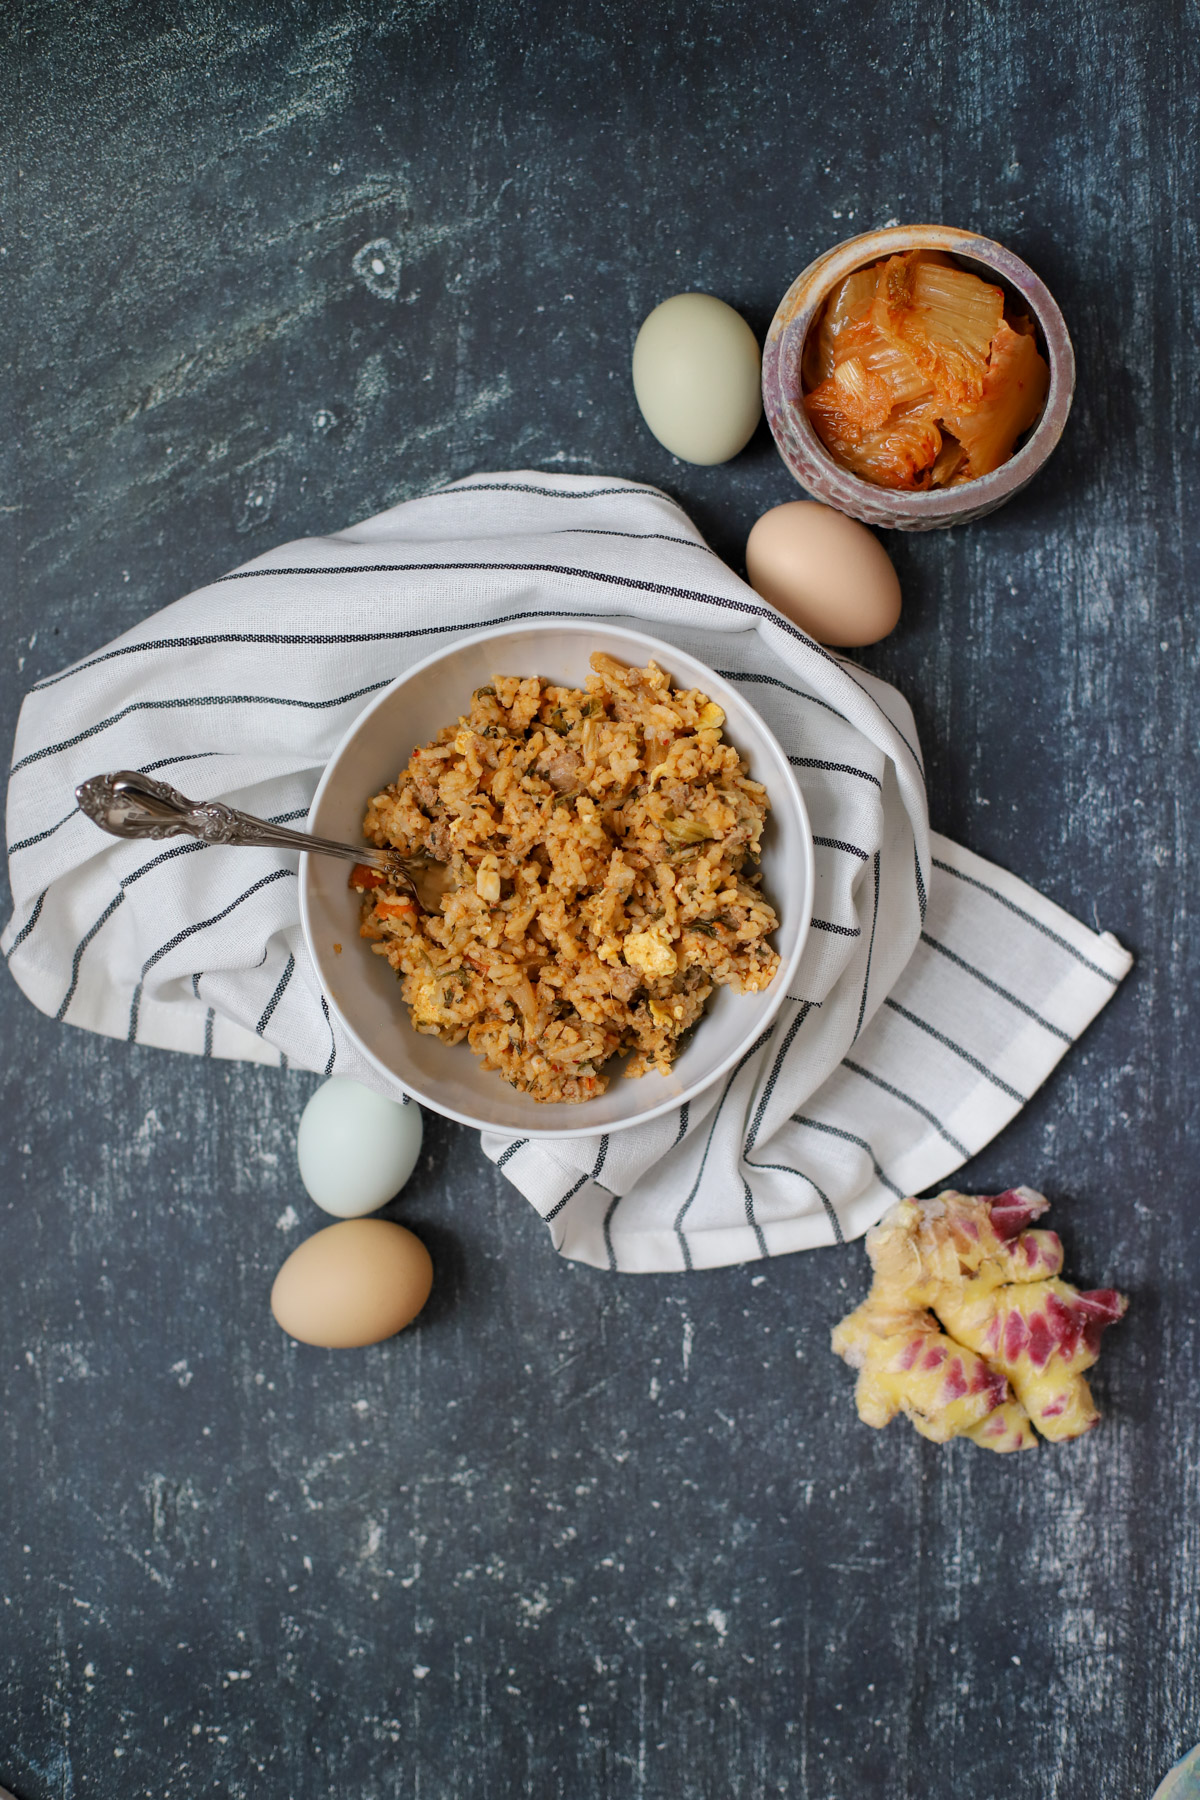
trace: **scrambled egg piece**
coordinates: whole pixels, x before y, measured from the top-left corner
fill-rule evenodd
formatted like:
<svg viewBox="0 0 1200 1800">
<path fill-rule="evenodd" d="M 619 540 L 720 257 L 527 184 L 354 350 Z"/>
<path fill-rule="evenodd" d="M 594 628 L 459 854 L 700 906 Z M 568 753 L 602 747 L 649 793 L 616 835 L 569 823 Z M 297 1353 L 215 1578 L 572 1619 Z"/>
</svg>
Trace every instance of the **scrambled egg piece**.
<svg viewBox="0 0 1200 1800">
<path fill-rule="evenodd" d="M 418 986 L 410 1001 L 414 1023 L 418 1025 L 435 1025 L 441 1023 L 445 1013 L 441 1000 L 440 988 L 435 978 L 430 978 Z"/>
<path fill-rule="evenodd" d="M 628 933 L 624 941 L 624 956 L 627 964 L 638 969 L 651 981 L 674 975 L 677 967 L 676 955 L 662 926 L 655 926 L 644 932 Z"/>
</svg>

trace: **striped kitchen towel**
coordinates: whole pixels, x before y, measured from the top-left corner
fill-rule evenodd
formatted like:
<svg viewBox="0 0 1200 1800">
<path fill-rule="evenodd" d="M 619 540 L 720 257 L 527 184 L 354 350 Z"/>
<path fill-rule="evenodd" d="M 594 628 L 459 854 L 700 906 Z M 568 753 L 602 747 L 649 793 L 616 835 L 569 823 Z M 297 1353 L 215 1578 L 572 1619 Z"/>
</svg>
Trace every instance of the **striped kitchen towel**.
<svg viewBox="0 0 1200 1800">
<path fill-rule="evenodd" d="M 545 1142 L 484 1136 L 484 1151 L 544 1216 L 562 1253 L 613 1270 L 699 1268 L 788 1252 L 861 1235 L 894 1198 L 938 1183 L 1003 1128 L 1114 992 L 1131 959 L 1111 935 L 1094 933 L 1011 876 L 929 832 L 919 744 L 908 707 L 894 689 L 803 635 L 713 555 L 680 507 L 655 489 L 617 480 L 517 472 L 462 480 L 331 537 L 293 543 L 254 559 L 34 688 L 20 713 L 6 821 L 14 911 L 2 941 L 14 979 L 44 1013 L 109 1035 L 204 1055 L 253 1058 L 382 1084 L 332 1020 L 301 942 L 295 855 L 175 842 L 168 848 L 104 838 L 72 805 L 76 783 L 102 770 L 131 766 L 278 821 L 302 821 L 328 754 L 369 697 L 435 646 L 495 621 L 581 616 L 613 618 L 678 643 L 744 688 L 784 746 L 805 790 L 818 862 L 813 928 L 785 1006 L 729 1077 L 676 1114 L 600 1138 Z"/>
</svg>

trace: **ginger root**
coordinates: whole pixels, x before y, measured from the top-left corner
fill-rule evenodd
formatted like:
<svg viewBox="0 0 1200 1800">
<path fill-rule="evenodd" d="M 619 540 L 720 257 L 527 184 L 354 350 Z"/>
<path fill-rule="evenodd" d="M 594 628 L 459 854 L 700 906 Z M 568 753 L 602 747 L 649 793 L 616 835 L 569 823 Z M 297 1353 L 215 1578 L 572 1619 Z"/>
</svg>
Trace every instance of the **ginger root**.
<svg viewBox="0 0 1200 1800">
<path fill-rule="evenodd" d="M 1099 1422 L 1083 1372 L 1097 1361 L 1101 1332 L 1125 1313 L 1128 1300 L 1111 1288 L 1082 1293 L 1061 1279 L 1062 1246 L 1055 1232 L 1030 1228 L 1049 1206 L 1044 1197 L 1025 1187 L 990 1198 L 948 1191 L 930 1201 L 905 1199 L 893 1206 L 865 1240 L 875 1277 L 867 1300 L 838 1324 L 832 1334 L 832 1349 L 859 1372 L 855 1400 L 863 1422 L 880 1428 L 902 1411 L 922 1435 L 940 1443 L 961 1435 L 1000 1453 L 1036 1447 L 1034 1429 L 1051 1441 L 1077 1437 Z"/>
</svg>

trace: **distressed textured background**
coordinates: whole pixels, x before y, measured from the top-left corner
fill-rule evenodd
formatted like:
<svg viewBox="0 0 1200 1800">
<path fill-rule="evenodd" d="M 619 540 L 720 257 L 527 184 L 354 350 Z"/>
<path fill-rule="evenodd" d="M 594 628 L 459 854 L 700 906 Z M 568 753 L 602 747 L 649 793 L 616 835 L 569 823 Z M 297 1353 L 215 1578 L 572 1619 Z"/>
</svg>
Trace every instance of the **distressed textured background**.
<svg viewBox="0 0 1200 1800">
<path fill-rule="evenodd" d="M 900 683 L 916 709 L 930 766 L 933 821 L 1137 950 L 1127 986 L 1015 1127 L 969 1170 L 980 1187 L 1025 1180 L 1048 1190 L 1077 1276 L 1133 1292 L 1097 1382 L 1108 1423 L 1083 1443 L 1008 1461 L 855 1423 L 849 1373 L 827 1353 L 828 1326 L 865 1283 L 861 1246 L 687 1278 L 614 1278 L 557 1261 L 540 1224 L 461 1130 L 431 1116 L 422 1167 L 395 1211 L 428 1238 L 439 1271 L 435 1299 L 413 1333 L 365 1353 L 321 1353 L 284 1340 L 265 1308 L 274 1268 L 321 1219 L 298 1185 L 292 1138 L 311 1078 L 180 1060 L 52 1026 L 5 983 L 0 1198 L 0 1780 L 24 1800 L 509 1796 L 677 1800 L 1139 1800 L 1200 1732 L 1200 1216 L 1195 1199 L 1196 1021 L 1189 937 L 1196 836 L 1196 94 L 1200 89 L 1194 4 L 1039 4 L 595 4 L 14 4 L 5 21 L 3 716 L 9 737 L 24 687 L 271 542 L 340 526 L 451 476 L 516 465 L 639 476 L 676 493 L 735 565 L 756 514 L 796 493 L 764 433 L 725 469 L 678 465 L 639 426 L 627 372 L 632 335 L 650 305 L 682 287 L 714 290 L 763 330 L 778 298 L 810 256 L 860 227 L 927 217 L 980 228 L 1020 251 L 1056 291 L 1077 341 L 1081 387 L 1063 446 L 1034 488 L 988 522 L 890 545 L 907 593 L 901 630 L 865 660 Z"/>
</svg>

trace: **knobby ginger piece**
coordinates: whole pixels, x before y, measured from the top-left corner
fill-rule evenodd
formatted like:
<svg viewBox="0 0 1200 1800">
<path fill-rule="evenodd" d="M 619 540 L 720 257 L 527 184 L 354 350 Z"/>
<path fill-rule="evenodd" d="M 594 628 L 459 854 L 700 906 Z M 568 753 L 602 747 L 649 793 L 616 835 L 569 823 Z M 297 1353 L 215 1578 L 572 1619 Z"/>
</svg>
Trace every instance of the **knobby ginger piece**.
<svg viewBox="0 0 1200 1800">
<path fill-rule="evenodd" d="M 980 1446 L 1002 1454 L 1036 1447 L 1036 1440 L 1027 1413 L 1019 1401 L 1010 1400 L 998 1407 L 980 1423 L 972 1427 L 964 1434 Z"/>
<path fill-rule="evenodd" d="M 1081 1293 L 1064 1281 L 1054 1279 L 1017 1287 L 1002 1287 L 980 1292 L 976 1281 L 965 1282 L 957 1294 L 944 1292 L 937 1301 L 944 1324 L 958 1342 L 970 1345 L 1008 1378 L 1013 1390 L 1039 1432 L 1049 1440 L 1077 1437 L 1098 1423 L 1099 1417 L 1082 1372 L 1098 1360 L 1101 1331 L 1122 1316 L 1128 1302 L 1112 1289 Z"/>
<path fill-rule="evenodd" d="M 869 1301 L 834 1328 L 833 1350 L 860 1372 L 855 1394 L 859 1415 L 868 1424 L 881 1428 L 902 1411 L 921 1434 L 939 1443 L 977 1428 L 1007 1402 L 1008 1382 L 976 1353 L 946 1336 L 928 1310 L 889 1308 Z"/>
<path fill-rule="evenodd" d="M 1028 1228 L 1049 1209 L 1046 1199 L 1023 1187 L 990 1199 L 948 1191 L 930 1201 L 907 1199 L 897 1203 L 869 1233 L 865 1242 L 875 1275 L 872 1295 L 904 1293 L 909 1304 L 931 1306 L 939 1295 L 971 1276 L 987 1278 L 994 1287 L 1002 1282 L 1037 1281 L 1061 1272 L 1063 1247 L 1056 1233 Z"/>
<path fill-rule="evenodd" d="M 1112 1288 L 1082 1294 L 1060 1278 L 1063 1248 L 1055 1232 L 1032 1228 L 1049 1204 L 1031 1189 L 1019 1188 L 993 1198 L 946 1192 L 932 1201 L 903 1200 L 866 1237 L 874 1278 L 868 1299 L 835 1328 L 831 1347 L 858 1371 L 856 1402 L 863 1421 L 879 1428 L 903 1411 L 921 1434 L 939 1442 L 964 1434 L 983 1447 L 1005 1452 L 1035 1447 L 1034 1427 L 1051 1441 L 1079 1436 L 1099 1421 L 1083 1372 L 1097 1361 L 1101 1331 L 1123 1315 L 1128 1302 Z"/>
</svg>

